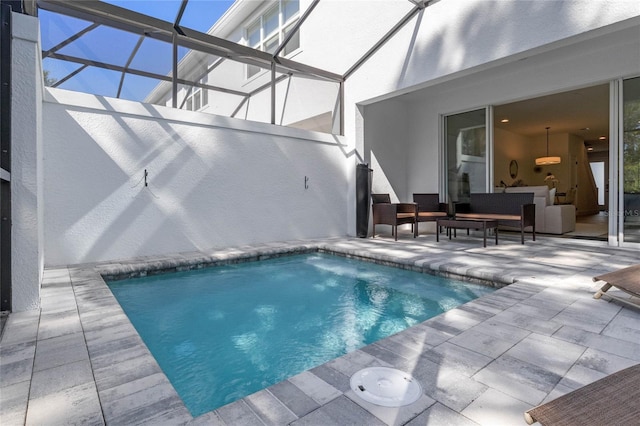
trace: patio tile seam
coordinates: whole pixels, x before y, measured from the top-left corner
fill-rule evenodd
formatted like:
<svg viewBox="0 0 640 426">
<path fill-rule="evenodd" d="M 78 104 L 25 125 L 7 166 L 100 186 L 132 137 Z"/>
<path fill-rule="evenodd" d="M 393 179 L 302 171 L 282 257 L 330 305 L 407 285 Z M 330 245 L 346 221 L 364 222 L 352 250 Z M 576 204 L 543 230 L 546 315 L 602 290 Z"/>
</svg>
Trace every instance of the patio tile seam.
<svg viewBox="0 0 640 426">
<path fill-rule="evenodd" d="M 488 355 L 484 353 L 478 351 L 472 348 L 458 344 L 455 338 L 459 336 L 455 336 L 447 341 L 452 344 L 477 353 L 484 356 L 489 356 L 495 359 L 503 355 L 514 347 L 533 334 L 533 332 L 529 332 L 527 335 L 516 341 L 512 343 L 505 340 L 496 338 L 507 343 L 511 345 L 508 348 L 502 351 L 499 355 L 495 356 Z M 479 330 L 475 330 L 472 332 L 479 334 L 489 337 L 494 337 Z M 453 339 L 455 341 L 450 341 Z"/>
<path fill-rule="evenodd" d="M 300 417 L 283 401 L 274 394 L 273 393 L 268 387 L 264 389 L 268 394 L 269 395 L 274 399 L 296 419 L 292 421 L 298 420 Z M 322 405 L 320 405 L 316 408 L 318 408 L 322 407 Z"/>
<path fill-rule="evenodd" d="M 36 355 L 38 348 L 38 344 L 39 338 L 38 340 L 39 333 L 36 333 L 35 340 L 35 346 L 32 357 L 32 362 L 30 375 L 29 382 L 29 388 L 27 396 L 25 411 L 25 423 L 27 418 L 29 410 L 29 406 L 32 399 L 33 377 L 35 370 L 35 365 Z M 37 328 L 39 332 L 39 330 L 42 317 L 42 311 L 39 307 L 40 312 L 38 316 L 37 324 Z"/>
<path fill-rule="evenodd" d="M 85 348 L 87 352 L 88 357 L 91 368 L 91 373 L 93 380 L 93 384 L 96 391 L 99 407 L 100 405 L 100 414 L 104 423 L 106 423 L 105 409 L 104 406 L 101 393 L 99 390 L 97 380 L 95 374 L 96 374 L 96 370 L 91 354 L 89 350 L 89 345 L 87 341 L 87 336 L 83 319 L 80 313 L 80 304 L 85 303 L 82 298 L 79 298 L 74 283 L 74 279 L 69 270 L 67 269 L 71 285 L 76 302 L 80 324 L 82 332 Z"/>
<path fill-rule="evenodd" d="M 31 357 L 31 363 L 30 372 L 27 379 L 12 383 L 8 384 L 4 383 L 0 386 L 0 390 L 21 385 L 26 383 L 27 387 L 26 397 L 24 399 L 24 404 L 17 404 L 17 408 L 12 406 L 8 414 L 19 411 L 24 415 L 20 417 L 22 417 L 26 423 L 26 420 L 29 406 L 29 402 L 31 398 L 31 389 L 33 381 L 32 378 L 34 373 L 35 363 L 35 347 L 33 353 Z M 0 408 L 0 412 L 4 411 L 5 407 Z M 37 346 L 37 340 L 34 346 L 38 347 Z"/>
<path fill-rule="evenodd" d="M 555 337 L 555 334 L 560 334 L 565 332 L 565 328 L 577 328 L 573 325 L 565 325 L 556 331 L 553 336 L 559 340 L 580 345 L 586 345 L 587 348 L 601 351 L 615 356 L 619 356 L 630 360 L 640 364 L 640 355 L 636 358 L 632 358 L 611 350 L 607 349 L 614 346 L 611 341 L 617 342 L 621 345 L 626 346 L 634 346 L 637 348 L 631 348 L 628 352 L 640 353 L 640 343 L 630 342 L 629 341 L 602 334 L 596 333 L 586 330 L 576 329 L 587 334 L 586 338 L 587 342 L 582 344 L 561 335 Z M 604 340 L 605 344 L 604 347 L 598 342 L 594 342 L 593 339 Z"/>
<path fill-rule="evenodd" d="M 526 364 L 529 370 L 540 371 L 552 376 L 557 376 L 552 383 L 548 383 L 548 390 L 541 389 L 542 384 L 538 383 L 523 375 L 519 375 L 515 378 L 511 376 L 511 381 L 516 383 L 516 392 L 512 389 L 504 389 L 501 385 L 496 386 L 496 383 L 492 383 L 491 377 L 482 379 L 486 372 L 496 374 L 490 367 L 502 361 L 504 354 L 495 359 L 484 368 L 475 373 L 471 378 L 476 381 L 484 385 L 489 389 L 494 389 L 533 407 L 541 403 L 556 387 L 561 381 L 563 377 L 549 371 L 543 368 L 516 358 L 518 362 Z M 543 396 L 538 396 L 538 400 L 526 400 L 519 396 L 517 390 L 518 387 L 527 387 Z M 526 394 L 532 398 L 533 395 Z M 499 367 L 492 367 L 496 368 L 503 370 Z"/>
</svg>

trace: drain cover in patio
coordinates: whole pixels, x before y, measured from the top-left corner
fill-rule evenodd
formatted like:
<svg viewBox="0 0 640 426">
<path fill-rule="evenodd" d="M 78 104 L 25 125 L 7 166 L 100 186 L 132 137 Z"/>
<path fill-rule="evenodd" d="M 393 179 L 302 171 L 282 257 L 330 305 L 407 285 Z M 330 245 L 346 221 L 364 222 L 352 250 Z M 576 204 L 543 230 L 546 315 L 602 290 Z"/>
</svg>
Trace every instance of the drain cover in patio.
<svg viewBox="0 0 640 426">
<path fill-rule="evenodd" d="M 412 376 L 402 371 L 396 369 L 385 367 L 371 367 L 360 370 L 351 377 L 350 386 L 356 395 L 366 401 L 376 405 L 388 407 L 398 407 L 408 405 L 419 399 L 422 394 L 422 387 Z"/>
</svg>

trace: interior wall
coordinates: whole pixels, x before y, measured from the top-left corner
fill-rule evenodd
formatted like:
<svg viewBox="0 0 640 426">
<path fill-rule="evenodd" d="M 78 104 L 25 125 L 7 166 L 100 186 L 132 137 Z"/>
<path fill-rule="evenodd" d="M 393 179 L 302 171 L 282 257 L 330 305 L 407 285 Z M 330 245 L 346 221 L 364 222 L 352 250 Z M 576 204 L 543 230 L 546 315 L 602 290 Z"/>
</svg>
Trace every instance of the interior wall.
<svg viewBox="0 0 640 426">
<path fill-rule="evenodd" d="M 48 88 L 44 106 L 45 203 L 46 207 L 45 225 L 46 265 L 72 264 L 267 242 L 341 236 L 346 234 L 347 155 L 340 137 L 216 116 Z"/>
<path fill-rule="evenodd" d="M 576 214 L 579 216 L 597 214 L 599 211 L 597 190 L 593 173 L 589 164 L 589 160 L 588 153 L 584 144 L 584 140 L 580 137 L 576 135 L 569 135 L 569 143 L 572 160 L 575 157 L 576 165 L 575 175 L 576 197 L 575 201 L 576 209 Z"/>
<path fill-rule="evenodd" d="M 594 162 L 604 162 L 604 188 L 598 188 L 598 191 L 602 191 L 604 198 L 604 211 L 608 211 L 609 199 L 608 201 L 609 191 L 608 192 L 609 184 L 609 155 L 609 151 L 599 151 L 595 152 L 587 152 L 587 158 L 589 163 Z"/>
<path fill-rule="evenodd" d="M 508 186 L 513 186 L 518 181 L 522 181 L 524 184 L 531 185 L 534 173 L 531 166 L 532 163 L 530 149 L 530 143 L 529 139 L 519 134 L 498 128 L 494 128 L 494 186 L 501 186 L 502 181 Z M 516 161 L 518 166 L 516 178 L 512 178 L 510 174 L 510 164 L 512 160 Z"/>
<path fill-rule="evenodd" d="M 502 179 L 510 187 L 513 183 L 509 175 L 508 165 L 511 159 L 518 159 L 519 169 L 517 180 L 522 179 L 521 183 L 527 186 L 548 185 L 544 180 L 548 173 L 552 173 L 556 178 L 556 186 L 559 193 L 566 193 L 572 188 L 577 189 L 574 201 L 577 215 L 589 215 L 598 213 L 597 192 L 595 184 L 583 138 L 577 135 L 569 134 L 557 134 L 549 136 L 550 145 L 554 148 L 549 154 L 560 156 L 562 160 L 561 164 L 536 167 L 534 166 L 535 158 L 546 154 L 546 136 L 529 138 L 496 128 L 494 137 L 495 143 L 495 177 L 496 187 Z M 558 201 L 563 202 L 564 198 L 560 196 Z"/>
</svg>

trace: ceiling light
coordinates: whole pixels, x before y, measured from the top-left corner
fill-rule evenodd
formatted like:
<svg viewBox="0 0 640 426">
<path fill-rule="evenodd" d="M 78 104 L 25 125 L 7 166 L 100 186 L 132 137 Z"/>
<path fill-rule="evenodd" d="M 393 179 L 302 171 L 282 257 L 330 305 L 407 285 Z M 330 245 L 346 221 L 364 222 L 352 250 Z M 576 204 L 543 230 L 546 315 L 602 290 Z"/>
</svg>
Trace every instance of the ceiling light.
<svg viewBox="0 0 640 426">
<path fill-rule="evenodd" d="M 606 136 L 601 136 L 600 135 L 599 140 L 606 140 Z"/>
<path fill-rule="evenodd" d="M 587 146 L 587 151 L 593 151 L 593 147 L 591 146 Z"/>
<path fill-rule="evenodd" d="M 546 131 L 547 155 L 544 157 L 540 157 L 536 158 L 535 163 L 535 164 L 539 166 L 542 165 L 549 165 L 560 164 L 561 162 L 561 157 L 557 156 L 549 156 L 549 131 L 550 127 L 546 127 Z"/>
<path fill-rule="evenodd" d="M 509 121 L 509 119 L 505 119 L 507 118 L 503 119 L 502 118 L 501 123 L 508 123 Z"/>
</svg>

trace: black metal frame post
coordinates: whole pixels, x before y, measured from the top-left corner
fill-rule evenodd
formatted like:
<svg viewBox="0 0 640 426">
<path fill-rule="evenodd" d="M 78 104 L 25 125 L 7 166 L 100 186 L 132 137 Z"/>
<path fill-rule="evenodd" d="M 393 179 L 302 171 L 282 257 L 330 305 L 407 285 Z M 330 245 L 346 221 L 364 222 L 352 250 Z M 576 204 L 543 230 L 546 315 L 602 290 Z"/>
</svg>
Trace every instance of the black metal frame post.
<svg viewBox="0 0 640 426">
<path fill-rule="evenodd" d="M 371 188 L 372 178 L 372 171 L 366 163 L 361 163 L 356 166 L 356 232 L 358 237 L 365 238 L 368 236 L 368 232 L 370 209 Z"/>
<path fill-rule="evenodd" d="M 0 311 L 11 311 L 12 290 L 11 269 L 11 159 L 11 69 L 12 64 L 11 45 L 12 30 L 11 25 L 11 5 L 2 1 L 0 5 L 0 117 Z"/>
</svg>

